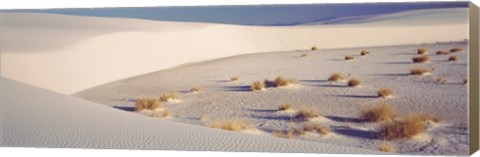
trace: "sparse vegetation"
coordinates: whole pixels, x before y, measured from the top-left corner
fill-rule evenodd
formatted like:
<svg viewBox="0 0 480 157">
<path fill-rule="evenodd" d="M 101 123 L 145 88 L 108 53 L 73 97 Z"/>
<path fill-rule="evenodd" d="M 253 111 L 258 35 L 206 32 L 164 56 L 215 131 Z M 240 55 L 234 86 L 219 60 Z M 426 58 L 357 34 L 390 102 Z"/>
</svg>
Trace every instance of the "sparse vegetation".
<svg viewBox="0 0 480 157">
<path fill-rule="evenodd" d="M 298 84 L 298 81 L 294 79 L 286 79 L 282 77 L 277 77 L 275 80 L 275 86 L 278 87 L 283 87 L 295 84 Z"/>
<path fill-rule="evenodd" d="M 379 133 L 380 137 L 385 139 L 392 140 L 404 138 L 410 138 L 416 135 L 425 131 L 426 130 L 427 120 L 424 115 L 413 115 L 402 119 L 398 121 L 394 121 L 389 123 L 384 124 L 381 128 Z"/>
<path fill-rule="evenodd" d="M 201 91 L 201 87 L 194 87 L 190 89 L 191 92 L 196 93 L 200 92 Z"/>
<path fill-rule="evenodd" d="M 369 51 L 363 50 L 361 52 L 362 57 L 363 56 L 365 56 L 369 54 Z"/>
<path fill-rule="evenodd" d="M 436 82 L 439 84 L 443 84 L 447 82 L 447 80 L 441 77 L 437 78 Z"/>
<path fill-rule="evenodd" d="M 428 50 L 425 48 L 421 48 L 417 49 L 417 54 L 427 54 Z"/>
<path fill-rule="evenodd" d="M 307 53 L 303 53 L 303 55 L 302 53 L 300 57 L 307 57 L 309 55 Z"/>
<path fill-rule="evenodd" d="M 145 109 L 150 110 L 154 110 L 162 107 L 162 105 L 157 99 L 149 98 L 138 98 L 135 105 L 136 109 L 137 112 Z"/>
<path fill-rule="evenodd" d="M 426 55 L 422 55 L 424 56 L 414 57 L 413 56 L 412 61 L 415 63 L 425 63 L 429 61 L 429 57 Z"/>
<path fill-rule="evenodd" d="M 463 84 L 466 85 L 468 84 L 468 78 L 466 76 L 463 81 Z"/>
<path fill-rule="evenodd" d="M 371 122 L 377 122 L 390 121 L 394 119 L 396 115 L 395 109 L 390 105 L 384 104 L 380 104 L 382 105 L 376 105 L 370 106 L 363 110 L 362 114 L 362 118 L 366 121 Z"/>
<path fill-rule="evenodd" d="M 313 131 L 318 133 L 322 135 L 326 135 L 330 133 L 331 133 L 331 129 L 329 127 L 321 125 L 322 124 L 316 123 L 304 123 L 303 126 L 303 130 L 306 131 L 311 132 Z"/>
<path fill-rule="evenodd" d="M 392 96 L 393 92 L 393 90 L 389 88 L 382 88 L 377 91 L 377 95 L 378 97 L 387 98 L 391 96 Z"/>
<path fill-rule="evenodd" d="M 458 61 L 459 59 L 459 57 L 455 55 L 453 55 L 449 57 L 448 60 L 449 61 Z"/>
<path fill-rule="evenodd" d="M 439 50 L 435 53 L 438 55 L 448 55 L 451 53 L 448 51 L 443 50 Z"/>
<path fill-rule="evenodd" d="M 328 81 L 339 81 L 344 79 L 344 78 L 341 74 L 336 72 L 336 73 L 331 74 L 331 75 L 328 79 Z"/>
<path fill-rule="evenodd" d="M 395 148 L 387 143 L 385 142 L 384 142 L 379 146 L 378 150 L 380 151 L 392 153 L 395 152 Z"/>
<path fill-rule="evenodd" d="M 312 46 L 311 49 L 313 51 L 318 50 L 318 47 L 314 46 Z"/>
<path fill-rule="evenodd" d="M 453 48 L 449 51 L 452 52 L 459 52 L 463 51 L 463 48 Z"/>
<path fill-rule="evenodd" d="M 238 76 L 234 76 L 230 78 L 230 81 L 235 82 L 233 81 L 238 81 L 239 79 L 239 77 Z"/>
<path fill-rule="evenodd" d="M 298 111 L 294 118 L 300 120 L 305 121 L 309 119 L 319 117 L 320 115 L 317 108 L 313 106 L 302 106 Z"/>
<path fill-rule="evenodd" d="M 420 68 L 416 67 L 418 68 L 412 68 L 410 73 L 413 75 L 423 75 L 428 73 L 429 71 L 428 69 L 424 68 Z"/>
<path fill-rule="evenodd" d="M 348 81 L 348 86 L 352 87 L 356 87 L 360 85 L 361 84 L 361 80 L 357 78 L 353 78 Z"/>
<path fill-rule="evenodd" d="M 251 88 L 252 91 L 260 90 L 264 90 L 265 89 L 265 85 L 264 82 L 258 81 L 254 82 L 253 81 Z"/>
<path fill-rule="evenodd" d="M 294 131 L 289 130 L 287 131 L 273 131 L 272 134 L 277 137 L 282 138 L 292 139 L 294 136 Z"/>
<path fill-rule="evenodd" d="M 250 129 L 252 129 L 256 127 L 245 120 L 236 118 L 237 119 L 230 119 L 218 120 L 211 122 L 208 126 L 212 128 L 222 129 L 232 131 L 240 131 Z"/>
<path fill-rule="evenodd" d="M 161 95 L 160 100 L 163 101 L 179 100 L 181 99 L 180 95 L 176 92 L 168 92 L 170 93 L 165 93 Z"/>
<path fill-rule="evenodd" d="M 287 110 L 292 109 L 292 105 L 290 103 L 286 103 L 282 105 L 277 109 L 283 111 Z"/>
<path fill-rule="evenodd" d="M 355 59 L 354 56 L 349 55 L 344 58 L 344 59 L 348 61 L 349 60 L 354 60 Z"/>
</svg>

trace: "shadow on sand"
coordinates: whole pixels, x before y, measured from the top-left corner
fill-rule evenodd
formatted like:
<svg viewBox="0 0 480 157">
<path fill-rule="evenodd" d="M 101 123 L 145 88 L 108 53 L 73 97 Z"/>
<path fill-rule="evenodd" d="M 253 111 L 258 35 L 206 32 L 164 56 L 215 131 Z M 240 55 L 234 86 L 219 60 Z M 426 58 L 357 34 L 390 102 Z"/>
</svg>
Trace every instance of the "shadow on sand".
<svg viewBox="0 0 480 157">
<path fill-rule="evenodd" d="M 113 108 L 122 110 L 130 112 L 134 112 L 135 111 L 135 107 L 131 107 L 119 106 L 113 106 Z"/>
<path fill-rule="evenodd" d="M 366 95 L 334 95 L 332 96 L 340 97 L 355 98 L 378 98 L 378 96 Z"/>
<path fill-rule="evenodd" d="M 374 131 L 369 131 L 356 129 L 348 127 L 339 126 L 335 126 L 333 127 L 332 127 L 334 132 L 338 134 L 344 135 L 347 136 L 360 138 L 369 139 L 378 139 L 378 133 Z"/>
<path fill-rule="evenodd" d="M 345 117 L 333 116 L 327 116 L 325 117 L 333 121 L 341 122 L 345 122 L 360 123 L 365 122 L 365 120 L 358 118 Z"/>
<path fill-rule="evenodd" d="M 250 87 L 251 86 L 228 86 L 224 87 L 226 91 L 242 92 L 250 92 L 252 91 Z"/>
</svg>

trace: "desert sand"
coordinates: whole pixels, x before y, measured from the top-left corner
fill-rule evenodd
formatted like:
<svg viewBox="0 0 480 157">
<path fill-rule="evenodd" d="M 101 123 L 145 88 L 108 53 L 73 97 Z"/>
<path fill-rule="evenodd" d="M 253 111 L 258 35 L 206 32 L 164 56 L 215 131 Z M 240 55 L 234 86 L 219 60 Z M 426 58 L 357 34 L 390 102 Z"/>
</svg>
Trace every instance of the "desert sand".
<svg viewBox="0 0 480 157">
<path fill-rule="evenodd" d="M 2 13 L 2 77 L 2 118 L 3 146 L 12 146 L 155 149 L 242 151 L 344 153 L 382 153 L 376 150 L 384 140 L 376 138 L 380 124 L 360 121 L 360 111 L 368 105 L 386 103 L 393 105 L 399 114 L 405 115 L 422 112 L 441 116 L 444 120 L 438 123 L 430 122 L 426 131 L 412 139 L 387 142 L 402 154 L 430 154 L 466 155 L 468 151 L 467 87 L 462 82 L 467 75 L 468 59 L 468 40 L 467 8 L 412 11 L 368 17 L 355 17 L 328 25 L 308 24 L 297 26 L 274 27 L 175 22 L 165 22 L 115 18 L 82 17 L 47 14 L 21 13 Z M 273 136 L 273 131 L 288 129 L 302 124 L 290 121 L 291 112 L 278 111 L 278 106 L 286 103 L 292 103 L 295 109 L 303 105 L 317 106 L 322 117 L 315 121 L 333 130 L 329 135 L 308 134 L 286 139 Z M 172 110 L 172 116 L 164 119 L 152 118 L 134 112 L 135 100 L 141 97 L 158 97 L 165 92 L 178 92 L 182 101 L 163 102 L 166 109 Z M 253 124 L 256 130 L 236 132 L 208 128 L 203 121 L 204 117 L 215 119 L 243 118 Z M 272 80 L 279 76 L 298 80 L 298 84 L 289 87 L 273 88 L 252 92 L 249 86 L 255 81 Z M 362 79 L 360 87 L 347 87 L 345 82 L 327 82 L 328 76 L 335 72 Z M 436 50 L 449 50 L 455 47 L 463 47 L 463 52 L 451 53 L 459 57 L 459 61 L 449 62 L 448 55 L 435 55 Z M 428 48 L 429 63 L 412 63 L 412 57 L 418 56 L 416 50 L 421 47 Z M 377 98 L 376 91 L 382 87 L 390 87 L 394 92 L 393 97 L 388 99 Z M 429 75 L 419 76 L 409 75 L 412 67 L 424 67 L 432 70 Z M 202 91 L 193 94 L 189 89 L 200 86 Z M 346 55 L 354 55 L 355 61 L 344 61 Z M 360 56 L 361 50 L 371 51 L 368 56 Z M 441 76 L 447 83 L 440 84 L 435 81 Z M 239 76 L 239 81 L 229 81 L 232 76 Z M 311 46 L 317 46 L 320 50 L 310 51 Z"/>
</svg>

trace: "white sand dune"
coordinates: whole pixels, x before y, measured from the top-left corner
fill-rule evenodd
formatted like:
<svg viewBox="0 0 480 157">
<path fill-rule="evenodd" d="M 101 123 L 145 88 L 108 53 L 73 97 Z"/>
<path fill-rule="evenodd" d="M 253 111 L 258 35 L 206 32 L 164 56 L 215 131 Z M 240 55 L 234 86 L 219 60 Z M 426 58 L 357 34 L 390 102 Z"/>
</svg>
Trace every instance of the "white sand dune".
<svg viewBox="0 0 480 157">
<path fill-rule="evenodd" d="M 2 138 L 0 142 L 0 146 L 17 147 L 55 147 L 126 149 L 147 149 L 180 150 L 225 151 L 285 152 L 345 153 L 379 153 L 375 151 L 334 145 L 281 139 L 272 137 L 240 133 L 207 128 L 150 118 L 137 114 L 125 112 L 70 96 L 61 94 L 2 78 L 1 121 L 1 128 Z"/>
<path fill-rule="evenodd" d="M 368 21 L 375 24 L 362 24 L 314 26 L 270 27 L 244 26 L 197 23 L 149 21 L 145 20 L 114 18 L 86 17 L 32 13 L 1 13 L 2 19 L 2 33 L 1 76 L 8 78 L 63 93 L 70 94 L 95 86 L 116 80 L 172 67 L 186 63 L 242 54 L 262 52 L 287 51 L 302 49 L 307 49 L 315 45 L 322 49 L 409 44 L 462 40 L 468 38 L 467 32 L 468 24 L 455 22 L 467 18 L 467 8 L 459 9 L 437 9 L 433 14 L 431 10 L 413 12 L 418 15 L 424 17 L 422 13 L 428 13 L 428 22 L 423 22 L 424 18 L 416 18 L 412 15 L 395 17 L 396 23 L 381 18 L 377 21 Z M 377 25 L 383 21 L 389 24 Z M 453 16 L 443 16 L 450 13 Z"/>
</svg>

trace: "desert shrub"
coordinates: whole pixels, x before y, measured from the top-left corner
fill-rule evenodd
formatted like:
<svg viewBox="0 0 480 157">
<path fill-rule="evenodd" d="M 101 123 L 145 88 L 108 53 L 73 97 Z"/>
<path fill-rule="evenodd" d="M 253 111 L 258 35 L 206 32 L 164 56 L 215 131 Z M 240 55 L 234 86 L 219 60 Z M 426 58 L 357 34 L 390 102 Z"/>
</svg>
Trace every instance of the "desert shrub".
<svg viewBox="0 0 480 157">
<path fill-rule="evenodd" d="M 313 106 L 302 106 L 297 112 L 295 116 L 294 117 L 295 119 L 305 121 L 309 119 L 319 117 L 320 115 L 317 108 Z"/>
<path fill-rule="evenodd" d="M 410 73 L 413 75 L 423 75 L 428 73 L 429 71 L 428 69 L 424 68 L 412 68 Z"/>
<path fill-rule="evenodd" d="M 379 133 L 380 137 L 385 139 L 392 140 L 404 138 L 410 138 L 416 135 L 425 131 L 426 130 L 427 122 L 425 116 L 421 115 L 413 115 L 400 120 L 387 123 L 382 126 Z"/>
<path fill-rule="evenodd" d="M 459 57 L 455 55 L 453 55 L 449 57 L 448 60 L 449 61 L 458 61 L 459 59 Z"/>
<path fill-rule="evenodd" d="M 162 107 L 162 105 L 157 99 L 149 98 L 138 98 L 135 105 L 136 109 L 137 112 L 145 109 L 150 110 L 154 110 Z"/>
<path fill-rule="evenodd" d="M 176 92 L 168 92 L 170 93 L 165 93 L 161 95 L 160 100 L 163 101 L 175 100 L 179 100 L 181 99 L 180 95 Z"/>
<path fill-rule="evenodd" d="M 369 51 L 363 50 L 361 52 L 362 57 L 363 56 L 365 56 L 369 54 Z"/>
<path fill-rule="evenodd" d="M 287 110 L 292 109 L 292 105 L 290 103 L 286 103 L 282 105 L 277 109 L 283 111 Z"/>
<path fill-rule="evenodd" d="M 357 78 L 353 78 L 348 81 L 348 86 L 352 87 L 356 87 L 360 85 L 361 84 L 361 80 Z"/>
<path fill-rule="evenodd" d="M 422 56 L 416 57 L 411 58 L 413 59 L 411 60 L 415 63 L 424 63 L 429 61 L 429 57 L 425 55 Z"/>
<path fill-rule="evenodd" d="M 294 131 L 290 130 L 286 131 L 273 131 L 272 134 L 277 137 L 291 139 L 294 137 Z"/>
<path fill-rule="evenodd" d="M 378 122 L 389 121 L 394 119 L 396 115 L 395 110 L 391 105 L 383 104 L 379 105 L 376 105 L 370 106 L 363 110 L 362 113 L 362 117 L 365 121 L 372 122 Z"/>
<path fill-rule="evenodd" d="M 439 50 L 435 53 L 438 55 L 448 55 L 451 53 L 448 51 L 443 50 Z"/>
<path fill-rule="evenodd" d="M 230 119 L 216 120 L 210 123 L 208 126 L 212 128 L 222 129 L 232 131 L 239 131 L 256 128 L 252 124 L 243 119 L 235 118 L 237 119 Z"/>
<path fill-rule="evenodd" d="M 316 123 L 304 123 L 303 128 L 304 131 L 311 132 L 313 131 L 318 133 L 322 135 L 325 135 L 331 133 L 331 129 L 329 127 L 321 125 L 322 124 Z"/>
<path fill-rule="evenodd" d="M 313 51 L 318 50 L 318 47 L 314 46 L 312 46 L 311 49 Z"/>
<path fill-rule="evenodd" d="M 463 51 L 463 48 L 453 48 L 449 51 L 452 52 L 459 52 Z"/>
<path fill-rule="evenodd" d="M 468 83 L 468 78 L 464 78 L 463 83 L 465 85 L 469 84 Z"/>
<path fill-rule="evenodd" d="M 425 48 L 421 48 L 417 49 L 417 54 L 427 54 L 428 50 Z"/>
<path fill-rule="evenodd" d="M 265 85 L 264 82 L 258 81 L 254 82 L 253 82 L 251 86 L 251 90 L 254 91 L 259 90 L 263 90 L 265 89 Z"/>
<path fill-rule="evenodd" d="M 196 93 L 201 91 L 201 87 L 194 87 L 190 89 L 191 92 Z"/>
<path fill-rule="evenodd" d="M 239 77 L 238 76 L 234 76 L 230 78 L 230 81 L 235 82 L 233 81 L 238 81 L 239 79 Z"/>
<path fill-rule="evenodd" d="M 282 87 L 295 84 L 298 84 L 298 81 L 294 79 L 286 79 L 282 77 L 277 77 L 275 80 L 275 86 L 278 87 Z"/>
<path fill-rule="evenodd" d="M 345 56 L 345 58 L 344 59 L 348 61 L 349 60 L 354 60 L 355 59 L 354 56 L 348 55 L 350 56 Z"/>
<path fill-rule="evenodd" d="M 301 57 L 307 57 L 309 55 L 306 53 L 304 53 L 299 56 Z"/>
<path fill-rule="evenodd" d="M 343 76 L 339 73 L 336 72 L 336 73 L 331 74 L 329 78 L 328 77 L 328 81 L 339 81 L 344 79 L 344 76 Z"/>
<path fill-rule="evenodd" d="M 395 152 L 395 148 L 387 143 L 385 142 L 383 142 L 379 147 L 378 149 L 379 151 L 392 153 Z"/>
<path fill-rule="evenodd" d="M 382 88 L 377 91 L 377 96 L 379 97 L 386 98 L 392 95 L 393 93 L 392 89 L 388 88 Z"/>
<path fill-rule="evenodd" d="M 441 77 L 437 78 L 436 82 L 439 84 L 443 84 L 447 82 L 447 80 Z"/>
</svg>

